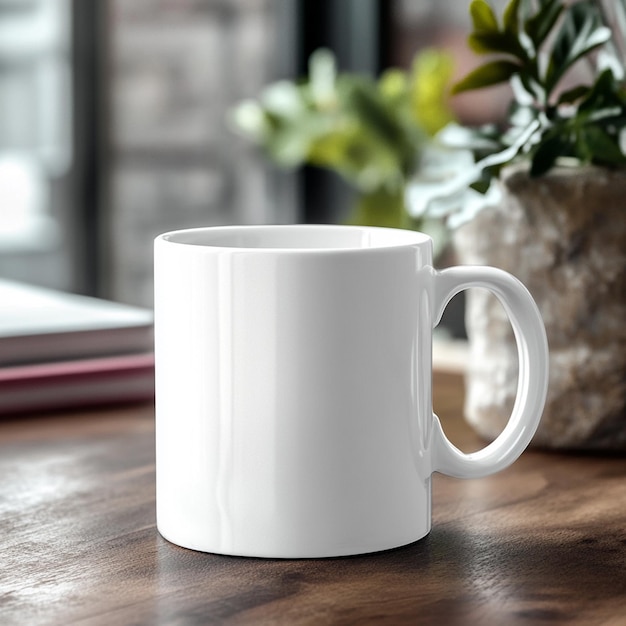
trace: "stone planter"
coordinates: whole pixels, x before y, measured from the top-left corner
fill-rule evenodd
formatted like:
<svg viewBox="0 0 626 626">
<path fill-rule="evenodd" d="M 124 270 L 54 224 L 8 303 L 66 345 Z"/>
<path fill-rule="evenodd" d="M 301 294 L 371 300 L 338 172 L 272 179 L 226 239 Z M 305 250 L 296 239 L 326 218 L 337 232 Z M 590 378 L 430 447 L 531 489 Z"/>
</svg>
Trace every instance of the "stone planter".
<svg viewBox="0 0 626 626">
<path fill-rule="evenodd" d="M 550 348 L 550 387 L 544 417 L 533 441 L 534 445 L 552 448 L 626 450 L 626 172 L 592 168 L 559 168 L 538 179 L 530 179 L 524 166 L 513 166 L 502 175 L 503 199 L 498 206 L 486 208 L 454 234 L 459 263 L 495 265 L 514 274 L 528 287 L 538 304 L 545 322 Z M 468 295 L 466 321 L 470 345 L 470 361 L 467 374 L 466 418 L 483 437 L 494 438 L 509 418 L 517 387 L 517 353 L 513 335 L 501 305 L 483 290 L 471 290 Z"/>
</svg>

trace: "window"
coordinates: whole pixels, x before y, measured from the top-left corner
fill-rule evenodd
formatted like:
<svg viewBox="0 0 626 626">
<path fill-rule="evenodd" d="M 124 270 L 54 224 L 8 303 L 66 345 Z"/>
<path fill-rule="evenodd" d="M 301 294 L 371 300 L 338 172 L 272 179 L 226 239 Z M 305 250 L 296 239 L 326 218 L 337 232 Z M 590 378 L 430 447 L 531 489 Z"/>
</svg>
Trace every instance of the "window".
<svg viewBox="0 0 626 626">
<path fill-rule="evenodd" d="M 340 221 L 352 202 L 351 191 L 334 175 L 308 168 L 296 174 L 279 171 L 227 126 L 228 109 L 244 97 L 256 96 L 267 83 L 305 73 L 309 54 L 322 45 L 334 49 L 341 70 L 377 74 L 387 65 L 406 65 L 416 48 L 446 40 L 432 38 L 448 22 L 464 37 L 467 6 L 449 1 L 437 3 L 413 0 L 0 0 L 0 276 L 104 296 L 133 304 L 152 304 L 152 242 L 155 235 L 169 229 L 235 223 Z"/>
<path fill-rule="evenodd" d="M 70 6 L 68 0 L 0 0 L 0 267 L 2 274 L 68 288 L 69 282 L 65 272 L 68 262 L 64 248 L 63 222 L 72 156 L 71 116 L 72 112 L 70 25 Z"/>
</svg>

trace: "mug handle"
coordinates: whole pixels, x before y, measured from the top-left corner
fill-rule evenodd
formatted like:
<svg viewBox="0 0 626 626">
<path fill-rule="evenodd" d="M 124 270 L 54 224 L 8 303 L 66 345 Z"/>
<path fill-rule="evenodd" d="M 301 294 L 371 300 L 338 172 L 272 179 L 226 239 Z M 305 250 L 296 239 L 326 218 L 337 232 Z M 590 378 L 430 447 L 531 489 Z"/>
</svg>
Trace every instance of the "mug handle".
<svg viewBox="0 0 626 626">
<path fill-rule="evenodd" d="M 432 470 L 460 478 L 479 478 L 498 472 L 513 463 L 529 444 L 538 426 L 545 403 L 548 383 L 548 347 L 545 329 L 540 313 L 532 297 L 524 285 L 509 273 L 492 267 L 476 266 L 461 266 L 434 272 L 434 327 L 440 322 L 444 309 L 453 296 L 463 290 L 473 287 L 485 288 L 494 294 L 502 304 L 511 322 L 517 343 L 519 363 L 518 390 L 511 416 L 502 433 L 491 443 L 481 450 L 468 454 L 462 452 L 447 439 L 437 416 L 433 414 L 434 422 L 432 445 Z"/>
</svg>

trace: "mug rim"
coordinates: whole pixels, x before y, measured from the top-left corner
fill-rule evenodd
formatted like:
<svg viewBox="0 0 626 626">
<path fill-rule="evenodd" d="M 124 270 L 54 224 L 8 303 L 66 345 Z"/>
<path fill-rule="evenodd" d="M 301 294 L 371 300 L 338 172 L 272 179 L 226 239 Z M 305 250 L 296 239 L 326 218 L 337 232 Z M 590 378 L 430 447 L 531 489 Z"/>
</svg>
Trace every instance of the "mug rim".
<svg viewBox="0 0 626 626">
<path fill-rule="evenodd" d="M 432 238 L 421 231 L 398 228 L 360 225 L 320 224 L 263 224 L 259 225 L 232 225 L 201 227 L 174 230 L 163 233 L 156 237 L 155 244 L 162 243 L 182 248 L 231 252 L 268 253 L 316 253 L 359 253 L 408 248 L 431 244 Z M 224 234 L 251 233 L 286 231 L 301 231 L 309 230 L 359 233 L 363 235 L 380 235 L 391 241 L 383 244 L 359 246 L 350 245 L 322 246 L 278 246 L 224 245 L 189 241 L 184 239 L 206 233 Z"/>
</svg>

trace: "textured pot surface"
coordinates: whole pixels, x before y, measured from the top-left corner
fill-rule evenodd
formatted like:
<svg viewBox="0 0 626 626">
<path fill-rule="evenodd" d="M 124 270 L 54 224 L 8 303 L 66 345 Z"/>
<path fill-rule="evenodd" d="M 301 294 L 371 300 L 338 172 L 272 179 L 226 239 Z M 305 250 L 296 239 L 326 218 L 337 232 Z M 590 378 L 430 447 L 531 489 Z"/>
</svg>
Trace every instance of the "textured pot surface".
<svg viewBox="0 0 626 626">
<path fill-rule="evenodd" d="M 540 179 L 530 179 L 524 166 L 507 168 L 502 176 L 503 198 L 499 205 L 487 208 L 456 232 L 455 241 L 460 263 L 493 265 L 511 272 L 527 286 L 537 302 L 545 322 L 550 348 L 550 385 L 544 417 L 533 441 L 535 445 L 559 448 L 626 449 L 626 172 L 592 168 L 558 168 Z M 471 357 L 467 377 L 466 417 L 481 435 L 491 439 L 501 431 L 510 414 L 517 386 L 517 352 L 514 338 L 502 306 L 486 292 L 473 290 L 469 293 L 466 317 Z"/>
</svg>

